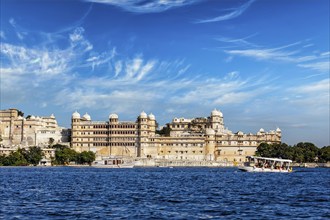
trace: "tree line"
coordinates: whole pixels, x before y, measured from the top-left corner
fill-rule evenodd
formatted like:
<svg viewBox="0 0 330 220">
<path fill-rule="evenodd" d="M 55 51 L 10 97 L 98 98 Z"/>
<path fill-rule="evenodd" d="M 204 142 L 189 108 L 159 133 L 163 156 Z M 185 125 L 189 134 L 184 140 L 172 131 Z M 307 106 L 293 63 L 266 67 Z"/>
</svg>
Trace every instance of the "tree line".
<svg viewBox="0 0 330 220">
<path fill-rule="evenodd" d="M 321 163 L 325 163 L 330 161 L 330 146 L 324 146 L 323 148 L 319 148 L 312 143 L 306 142 L 301 142 L 297 144 L 292 146 L 285 144 L 287 143 L 273 144 L 262 143 L 257 147 L 256 156 L 266 157 L 277 158 L 289 159 L 295 162 L 300 163 L 311 163 L 316 162 Z"/>
<path fill-rule="evenodd" d="M 0 155 L 0 166 L 26 166 L 33 165 L 35 166 L 39 164 L 42 159 L 44 155 L 41 148 L 36 146 L 33 146 L 28 149 L 20 148 L 15 151 L 11 152 L 8 156 Z M 51 159 L 53 165 L 67 165 L 73 162 L 73 163 L 81 165 L 87 164 L 91 165 L 94 160 L 95 162 L 95 153 L 90 151 L 84 151 L 79 153 L 72 149 L 64 145 L 57 144 L 50 147 L 55 148 L 55 157 Z"/>
</svg>

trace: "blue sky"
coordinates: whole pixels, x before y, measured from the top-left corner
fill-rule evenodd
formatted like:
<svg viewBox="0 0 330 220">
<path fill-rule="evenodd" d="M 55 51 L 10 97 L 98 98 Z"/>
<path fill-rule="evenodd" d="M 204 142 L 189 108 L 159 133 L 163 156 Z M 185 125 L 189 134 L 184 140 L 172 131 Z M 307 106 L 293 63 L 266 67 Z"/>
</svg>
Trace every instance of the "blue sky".
<svg viewBox="0 0 330 220">
<path fill-rule="evenodd" d="M 117 113 L 121 120 L 134 120 L 142 110 L 154 114 L 161 125 L 176 117 L 193 117 L 208 116 L 215 107 L 223 112 L 226 127 L 235 132 L 239 131 L 256 133 L 259 129 L 272 130 L 280 127 L 283 133 L 283 142 L 294 144 L 301 141 L 313 142 L 320 147 L 329 144 L 329 0 L 221 0 L 217 1 L 195 0 L 80 0 L 39 1 L 35 0 L 1 0 L 1 109 L 19 108 L 27 115 L 31 114 L 43 116 L 54 113 L 60 125 L 70 127 L 71 114 L 77 109 L 81 114 L 88 112 L 94 120 L 106 121 L 110 113 Z"/>
</svg>

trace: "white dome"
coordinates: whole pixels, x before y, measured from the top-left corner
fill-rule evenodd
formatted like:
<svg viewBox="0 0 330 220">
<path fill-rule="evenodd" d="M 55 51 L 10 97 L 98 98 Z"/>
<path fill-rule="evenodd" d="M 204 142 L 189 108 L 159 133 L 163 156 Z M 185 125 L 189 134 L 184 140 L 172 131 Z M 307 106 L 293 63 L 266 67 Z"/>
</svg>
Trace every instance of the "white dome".
<svg viewBox="0 0 330 220">
<path fill-rule="evenodd" d="M 211 116 L 218 116 L 223 117 L 223 116 L 222 112 L 217 110 L 218 109 L 214 109 L 211 113 Z"/>
<path fill-rule="evenodd" d="M 206 134 L 209 135 L 215 135 L 215 131 L 213 129 L 209 128 L 206 129 Z"/>
<path fill-rule="evenodd" d="M 109 119 L 118 119 L 118 115 L 116 114 L 110 114 L 109 117 Z"/>
<path fill-rule="evenodd" d="M 140 118 L 147 118 L 147 115 L 143 110 L 140 114 Z"/>
<path fill-rule="evenodd" d="M 75 119 L 80 119 L 80 114 L 76 111 L 72 114 L 72 118 Z"/>
<path fill-rule="evenodd" d="M 282 129 L 278 128 L 277 127 L 276 132 L 281 132 L 281 130 Z"/>
<path fill-rule="evenodd" d="M 245 134 L 241 131 L 238 131 L 237 134 L 239 135 L 243 135 Z"/>
<path fill-rule="evenodd" d="M 87 112 L 84 116 L 83 114 L 83 118 L 89 121 L 91 120 L 91 118 L 89 114 Z"/>
<path fill-rule="evenodd" d="M 265 132 L 263 128 L 260 128 L 259 132 Z"/>
<path fill-rule="evenodd" d="M 29 118 L 31 119 L 35 119 L 35 116 L 33 115 Z"/>
<path fill-rule="evenodd" d="M 55 119 L 55 117 L 53 113 L 52 115 L 51 113 L 50 118 Z"/>
<path fill-rule="evenodd" d="M 155 120 L 155 116 L 151 113 L 152 114 L 148 114 L 150 115 L 148 116 L 150 120 Z"/>
</svg>

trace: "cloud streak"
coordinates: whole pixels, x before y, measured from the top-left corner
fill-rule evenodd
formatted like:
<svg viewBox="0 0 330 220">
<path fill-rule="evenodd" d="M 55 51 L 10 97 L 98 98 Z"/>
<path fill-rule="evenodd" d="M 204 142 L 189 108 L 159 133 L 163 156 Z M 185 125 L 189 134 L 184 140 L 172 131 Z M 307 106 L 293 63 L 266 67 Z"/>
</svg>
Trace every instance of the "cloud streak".
<svg viewBox="0 0 330 220">
<path fill-rule="evenodd" d="M 253 58 L 257 60 L 276 61 L 295 63 L 298 67 L 312 69 L 321 72 L 329 72 L 330 63 L 329 58 L 329 52 L 317 53 L 314 52 L 312 55 L 301 55 L 301 50 L 299 49 L 292 50 L 287 49 L 302 44 L 299 42 L 275 48 L 260 48 L 229 50 L 224 50 L 224 52 L 232 56 L 241 56 L 246 57 Z"/>
<path fill-rule="evenodd" d="M 206 23 L 217 22 L 229 20 L 233 19 L 239 16 L 245 12 L 251 5 L 255 0 L 251 0 L 237 8 L 234 9 L 229 13 L 215 17 L 206 19 L 204 19 L 194 22 L 197 23 Z"/>
<path fill-rule="evenodd" d="M 130 12 L 139 13 L 157 13 L 169 10 L 173 8 L 182 7 L 188 5 L 194 4 L 199 2 L 203 0 L 155 0 L 151 1 L 139 0 L 86 0 L 84 1 L 90 2 L 111 5 L 122 8 L 122 9 Z"/>
</svg>

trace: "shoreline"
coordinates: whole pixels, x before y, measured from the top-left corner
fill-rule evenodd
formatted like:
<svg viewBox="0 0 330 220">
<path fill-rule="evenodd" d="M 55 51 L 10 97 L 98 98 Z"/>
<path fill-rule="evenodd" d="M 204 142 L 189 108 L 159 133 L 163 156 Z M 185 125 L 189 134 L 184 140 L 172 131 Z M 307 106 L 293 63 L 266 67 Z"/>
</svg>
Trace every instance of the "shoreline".
<svg viewBox="0 0 330 220">
<path fill-rule="evenodd" d="M 175 167 L 182 168 L 217 168 L 236 168 L 242 164 L 234 164 L 229 162 L 227 163 L 222 162 L 202 161 L 166 161 L 168 162 L 156 163 L 136 163 L 136 165 L 134 165 L 134 168 L 171 168 Z M 41 165 L 35 166 L 0 166 L 0 168 L 4 168 L 8 167 L 15 168 L 30 168 L 35 167 L 33 168 L 64 167 L 72 167 L 81 168 L 85 167 L 98 168 L 97 166 L 89 165 L 85 165 L 71 164 L 69 165 L 57 165 L 45 166 Z M 297 168 L 330 168 L 330 164 L 329 162 L 327 163 L 294 163 L 293 162 L 292 167 Z M 104 168 L 107 168 L 106 165 L 105 164 Z M 112 167 L 108 167 L 110 170 L 111 168 Z M 116 169 L 118 168 L 114 168 L 112 169 Z"/>
</svg>

